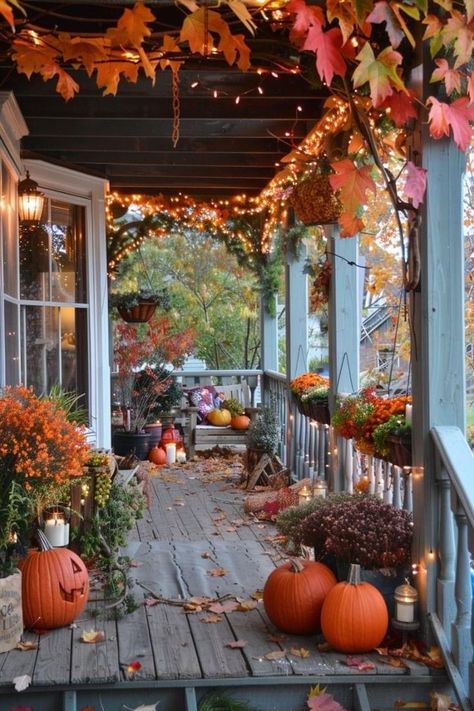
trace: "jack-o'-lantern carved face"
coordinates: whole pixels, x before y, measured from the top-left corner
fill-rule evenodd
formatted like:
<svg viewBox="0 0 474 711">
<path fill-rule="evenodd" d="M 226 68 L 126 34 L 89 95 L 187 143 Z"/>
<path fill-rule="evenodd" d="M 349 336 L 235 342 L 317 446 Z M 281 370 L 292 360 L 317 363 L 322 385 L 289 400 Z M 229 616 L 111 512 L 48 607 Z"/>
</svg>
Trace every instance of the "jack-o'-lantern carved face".
<svg viewBox="0 0 474 711">
<path fill-rule="evenodd" d="M 81 559 L 72 551 L 62 548 L 47 549 L 30 554 L 22 566 L 22 597 L 24 624 L 27 628 L 44 629 L 50 629 L 69 625 L 81 613 L 87 602 L 89 591 L 89 578 L 87 570 Z"/>
</svg>

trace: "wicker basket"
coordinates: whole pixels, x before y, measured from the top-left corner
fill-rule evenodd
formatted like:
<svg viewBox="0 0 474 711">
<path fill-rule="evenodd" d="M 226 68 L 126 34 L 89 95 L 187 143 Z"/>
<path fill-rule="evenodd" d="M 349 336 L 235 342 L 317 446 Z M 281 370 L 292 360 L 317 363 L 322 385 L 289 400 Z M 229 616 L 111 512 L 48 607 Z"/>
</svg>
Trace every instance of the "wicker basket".
<svg viewBox="0 0 474 711">
<path fill-rule="evenodd" d="M 389 435 L 387 438 L 387 443 L 389 448 L 388 461 L 400 467 L 408 467 L 412 465 L 412 452 L 411 433 L 401 436 Z"/>
<path fill-rule="evenodd" d="M 328 402 L 323 400 L 302 402 L 297 399 L 297 406 L 300 413 L 323 424 L 330 424 L 330 416 Z"/>
<path fill-rule="evenodd" d="M 336 196 L 330 184 L 329 175 L 325 174 L 316 174 L 311 176 L 306 180 L 296 185 L 289 198 L 289 203 L 293 207 L 298 218 L 306 225 L 310 225 L 314 224 L 319 225 L 336 223 L 343 209 L 339 200 Z"/>
</svg>

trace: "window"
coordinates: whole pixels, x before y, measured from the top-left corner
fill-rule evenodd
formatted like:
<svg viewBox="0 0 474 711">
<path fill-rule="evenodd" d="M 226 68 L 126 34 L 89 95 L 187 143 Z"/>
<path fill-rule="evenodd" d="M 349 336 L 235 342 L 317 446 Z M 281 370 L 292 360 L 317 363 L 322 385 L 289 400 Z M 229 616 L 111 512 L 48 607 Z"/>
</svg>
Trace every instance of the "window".
<svg viewBox="0 0 474 711">
<path fill-rule="evenodd" d="M 49 198 L 45 202 L 42 220 L 39 225 L 20 226 L 20 291 L 21 313 L 20 318 L 22 365 L 22 381 L 39 393 L 47 392 L 53 385 L 58 384 L 65 390 L 84 394 L 87 407 L 88 379 L 88 315 L 86 265 L 85 207 Z"/>
</svg>

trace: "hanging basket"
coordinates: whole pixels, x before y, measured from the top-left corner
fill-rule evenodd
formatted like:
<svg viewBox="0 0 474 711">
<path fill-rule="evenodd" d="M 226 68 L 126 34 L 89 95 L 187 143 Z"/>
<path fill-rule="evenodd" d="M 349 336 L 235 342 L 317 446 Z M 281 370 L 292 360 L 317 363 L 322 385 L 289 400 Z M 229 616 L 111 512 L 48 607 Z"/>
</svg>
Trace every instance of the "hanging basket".
<svg viewBox="0 0 474 711">
<path fill-rule="evenodd" d="M 342 207 L 332 188 L 327 174 L 316 174 L 311 176 L 306 180 L 296 185 L 289 198 L 289 203 L 293 207 L 297 218 L 306 225 L 321 225 L 333 223 L 337 221 L 342 211 Z"/>
<path fill-rule="evenodd" d="M 296 399 L 298 411 L 302 414 L 322 424 L 330 424 L 330 415 L 328 403 L 328 400 L 309 401 L 303 402 L 300 399 Z"/>
<path fill-rule="evenodd" d="M 117 306 L 117 309 L 122 319 L 129 323 L 145 323 L 149 321 L 154 314 L 157 307 L 157 302 L 148 302 L 144 301 L 134 306 L 130 307 Z"/>
<path fill-rule="evenodd" d="M 387 438 L 387 442 L 389 449 L 389 453 L 387 457 L 388 461 L 400 467 L 408 467 L 412 465 L 412 451 L 411 432 L 402 436 L 390 435 Z"/>
</svg>

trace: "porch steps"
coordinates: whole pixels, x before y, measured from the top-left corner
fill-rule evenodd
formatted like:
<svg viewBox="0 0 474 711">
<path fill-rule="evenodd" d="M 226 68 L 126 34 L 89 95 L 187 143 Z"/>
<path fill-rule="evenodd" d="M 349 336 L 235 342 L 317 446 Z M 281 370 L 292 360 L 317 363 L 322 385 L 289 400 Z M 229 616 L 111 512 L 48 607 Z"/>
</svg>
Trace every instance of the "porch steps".
<svg viewBox="0 0 474 711">
<path fill-rule="evenodd" d="M 198 711 L 200 702 L 208 693 L 220 694 L 249 703 L 254 711 L 303 711 L 307 709 L 306 700 L 310 688 L 318 684 L 324 688 L 348 711 L 393 711 L 405 704 L 417 704 L 416 708 L 429 708 L 432 692 L 447 694 L 454 700 L 448 680 L 444 675 L 434 677 L 429 675 L 395 676 L 390 680 L 372 675 L 363 675 L 359 673 L 342 678 L 325 676 L 217 679 L 172 680 L 155 682 L 147 681 L 128 682 L 71 688 L 39 687 L 20 692 L 0 690 L 0 711 L 7 711 L 18 708 L 30 708 L 34 711 L 81 711 L 85 709 L 97 711 L 125 711 L 139 707 L 156 705 L 157 711 Z"/>
</svg>

